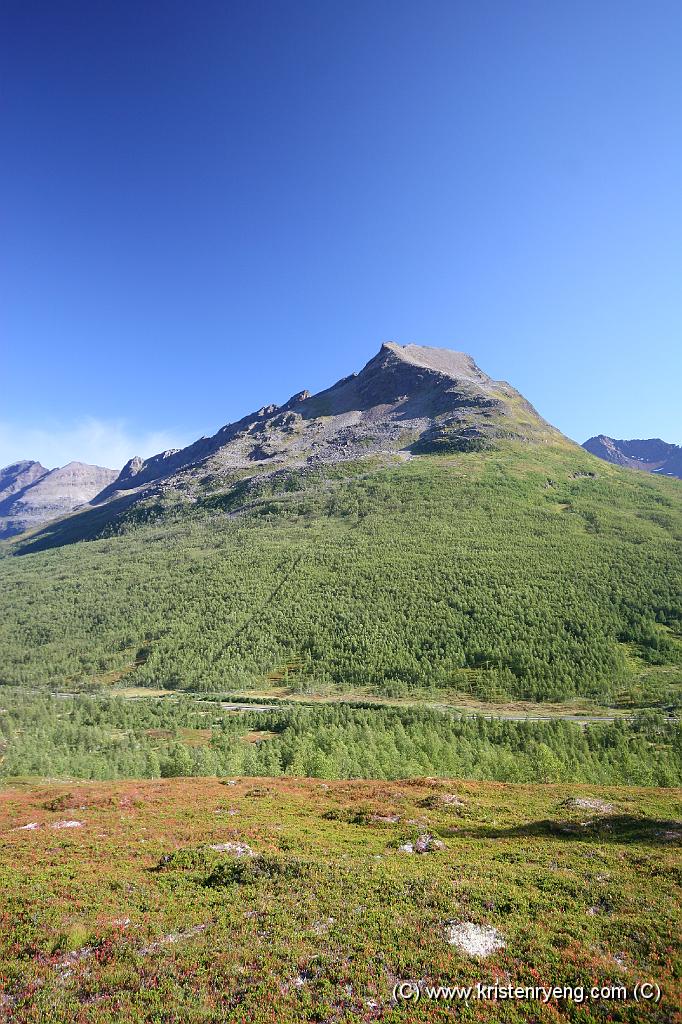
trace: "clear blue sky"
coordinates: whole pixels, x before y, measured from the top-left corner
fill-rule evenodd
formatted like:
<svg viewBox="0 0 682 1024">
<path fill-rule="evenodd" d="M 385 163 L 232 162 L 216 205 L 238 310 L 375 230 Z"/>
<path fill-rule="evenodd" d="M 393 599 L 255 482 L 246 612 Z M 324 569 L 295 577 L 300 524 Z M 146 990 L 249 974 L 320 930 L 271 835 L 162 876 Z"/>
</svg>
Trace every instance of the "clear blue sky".
<svg viewBox="0 0 682 1024">
<path fill-rule="evenodd" d="M 552 421 L 579 442 L 599 431 L 619 437 L 658 436 L 679 443 L 682 364 L 682 4 L 677 0 L 573 0 L 569 2 L 398 0 L 196 0 L 5 0 L 0 17 L 0 318 L 3 394 L 0 416 L 0 463 L 31 456 L 53 464 L 75 458 L 113 463 L 210 432 L 269 401 L 282 401 L 304 386 L 314 391 L 361 367 L 387 339 L 465 349 L 493 376 L 510 380 Z"/>
</svg>

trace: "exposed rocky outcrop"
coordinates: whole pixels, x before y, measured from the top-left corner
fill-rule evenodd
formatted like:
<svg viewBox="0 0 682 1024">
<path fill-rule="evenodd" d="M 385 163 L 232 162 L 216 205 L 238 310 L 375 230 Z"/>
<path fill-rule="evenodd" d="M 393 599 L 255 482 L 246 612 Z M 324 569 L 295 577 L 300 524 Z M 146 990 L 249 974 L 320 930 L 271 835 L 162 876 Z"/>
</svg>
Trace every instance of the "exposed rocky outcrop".
<svg viewBox="0 0 682 1024">
<path fill-rule="evenodd" d="M 658 438 L 624 440 L 614 439 L 605 435 L 590 437 L 583 445 L 585 449 L 600 458 L 613 464 L 659 474 L 682 478 L 682 447 L 674 444 L 668 443 Z"/>
<path fill-rule="evenodd" d="M 510 384 L 489 378 L 467 354 L 444 349 L 386 343 L 359 373 L 353 374 L 314 396 L 302 390 L 280 406 L 270 404 L 183 449 L 167 451 L 144 461 L 135 458 L 125 466 L 118 478 L 97 497 L 97 504 L 134 491 L 144 495 L 174 487 L 190 493 L 195 485 L 210 478 L 214 482 L 235 472 L 255 473 L 297 466 L 311 466 L 385 454 L 408 458 L 417 453 L 475 450 L 499 438 L 515 438 L 530 442 L 545 442 L 562 438 Z"/>
<path fill-rule="evenodd" d="M 12 496 L 20 493 L 50 472 L 38 462 L 32 461 L 21 461 L 0 469 L 0 502 L 3 502 Z"/>
<path fill-rule="evenodd" d="M 302 389 L 281 405 L 269 404 L 182 449 L 170 449 L 145 460 L 131 457 L 119 474 L 93 467 L 80 468 L 102 474 L 88 486 L 57 495 L 54 484 L 70 467 L 47 473 L 21 501 L 0 514 L 8 517 L 3 536 L 22 531 L 88 502 L 81 524 L 65 524 L 70 536 L 98 536 L 107 518 L 129 513 L 131 506 L 151 498 L 151 504 L 167 496 L 191 502 L 211 492 L 225 491 L 239 482 L 248 489 L 265 475 L 372 457 L 406 460 L 420 454 L 474 452 L 507 438 L 533 444 L 570 443 L 508 383 L 491 379 L 466 353 L 414 345 L 403 346 L 389 342 L 357 373 L 351 374 L 317 395 Z"/>
<path fill-rule="evenodd" d="M 73 462 L 61 468 L 48 470 L 36 462 L 27 462 L 13 464 L 0 471 L 0 538 L 6 538 L 23 532 L 69 512 L 91 500 L 118 476 L 115 470 Z"/>
</svg>

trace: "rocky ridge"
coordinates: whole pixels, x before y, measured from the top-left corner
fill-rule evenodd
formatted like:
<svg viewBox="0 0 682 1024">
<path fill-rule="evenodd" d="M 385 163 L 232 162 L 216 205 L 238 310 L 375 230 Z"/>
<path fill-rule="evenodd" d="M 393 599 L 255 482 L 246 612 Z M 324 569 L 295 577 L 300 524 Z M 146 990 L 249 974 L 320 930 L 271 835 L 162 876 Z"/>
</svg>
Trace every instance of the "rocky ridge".
<svg viewBox="0 0 682 1024">
<path fill-rule="evenodd" d="M 598 435 L 588 439 L 581 447 L 600 458 L 613 464 L 659 474 L 682 478 L 682 447 L 664 441 L 659 438 L 625 440 L 612 438 L 605 435 Z"/>
<path fill-rule="evenodd" d="M 4 503 L 8 499 L 36 483 L 40 479 L 50 472 L 37 461 L 23 460 L 0 469 L 0 503 Z"/>
<path fill-rule="evenodd" d="M 92 510 L 95 533 L 108 517 L 109 503 L 112 516 L 141 501 L 166 497 L 190 502 L 245 480 L 247 488 L 270 476 L 348 461 L 379 457 L 401 462 L 421 454 L 454 453 L 482 450 L 505 438 L 532 444 L 571 443 L 537 413 L 530 403 L 507 382 L 491 379 L 467 353 L 438 348 L 387 342 L 363 368 L 315 395 L 302 389 L 281 405 L 269 404 L 182 449 L 167 450 L 147 459 L 132 457 L 119 473 L 74 463 L 53 472 L 26 462 L 24 472 L 36 474 L 36 483 L 9 496 L 0 506 L 0 537 L 18 533 L 83 506 Z"/>
<path fill-rule="evenodd" d="M 183 449 L 163 452 L 149 459 L 131 458 L 115 481 L 95 498 L 97 505 L 114 497 L 145 496 L 175 488 L 190 497 L 194 487 L 238 473 L 241 477 L 384 455 L 404 460 L 420 453 L 477 450 L 500 438 L 518 439 L 531 443 L 550 443 L 564 438 L 509 383 L 492 380 L 466 353 L 414 345 L 401 346 L 389 341 L 364 368 L 314 396 L 304 389 L 281 405 L 270 404 Z"/>
<path fill-rule="evenodd" d="M 0 470 L 0 538 L 4 539 L 24 532 L 65 514 L 89 502 L 118 476 L 116 470 L 74 462 L 60 468 L 48 470 L 37 462 L 23 461 Z"/>
</svg>

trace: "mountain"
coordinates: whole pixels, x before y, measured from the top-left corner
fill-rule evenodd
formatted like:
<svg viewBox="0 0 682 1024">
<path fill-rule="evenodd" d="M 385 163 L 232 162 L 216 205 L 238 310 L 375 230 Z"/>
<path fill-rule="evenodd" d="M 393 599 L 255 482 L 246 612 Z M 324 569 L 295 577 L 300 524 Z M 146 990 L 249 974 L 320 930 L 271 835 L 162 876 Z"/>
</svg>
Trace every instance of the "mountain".
<svg viewBox="0 0 682 1024">
<path fill-rule="evenodd" d="M 23 532 L 70 512 L 92 499 L 117 477 L 116 471 L 74 461 L 61 468 L 48 470 L 37 462 L 22 461 L 0 470 L 0 538 L 6 538 Z"/>
<path fill-rule="evenodd" d="M 192 493 L 207 482 L 222 479 L 226 474 L 271 472 L 286 467 L 319 466 L 375 456 L 398 455 L 407 460 L 414 454 L 481 450 L 500 437 L 536 443 L 560 440 L 561 436 L 509 383 L 493 380 L 465 353 L 414 345 L 401 346 L 389 341 L 364 368 L 314 396 L 302 390 L 280 406 L 270 404 L 181 450 L 168 450 L 145 461 L 137 457 L 128 462 L 117 479 L 96 498 L 98 505 L 113 497 L 131 493 L 148 495 L 170 487 Z"/>
<path fill-rule="evenodd" d="M 0 552 L 0 682 L 59 686 L 110 682 L 195 691 L 328 693 L 418 699 L 467 694 L 467 700 L 616 701 L 626 706 L 671 706 L 682 699 L 682 483 L 656 473 L 639 474 L 599 460 L 547 423 L 511 385 L 491 379 L 466 354 L 389 343 L 358 373 L 313 396 L 301 391 L 282 406 L 269 405 L 182 450 L 131 461 L 86 507 L 15 540 Z"/>
<path fill-rule="evenodd" d="M 618 440 L 604 435 L 598 435 L 588 439 L 583 445 L 586 450 L 604 460 L 613 464 L 674 477 L 682 478 L 682 447 L 677 445 L 665 442 L 658 438 L 650 439 Z"/>
<path fill-rule="evenodd" d="M 0 777 L 21 783 L 0 793 L 0 827 L 10 852 L 4 874 L 26 897 L 9 902 L 5 921 L 21 938 L 12 948 L 5 1002 L 16 1017 L 37 998 L 62 1022 L 82 1020 L 86 1002 L 99 1020 L 139 1020 L 152 1001 L 166 1019 L 225 1019 L 262 1020 L 282 1021 L 399 1019 L 395 995 L 405 977 L 439 984 L 444 971 L 473 986 L 481 975 L 568 981 L 590 974 L 611 979 L 623 963 L 623 935 L 637 935 L 626 978 L 642 963 L 664 994 L 657 1021 L 671 1020 L 676 998 L 668 947 L 677 922 L 669 885 L 680 830 L 671 790 L 682 778 L 676 714 L 682 704 L 682 482 L 602 462 L 547 424 L 512 386 L 493 381 L 463 354 L 388 345 L 359 373 L 323 392 L 262 409 L 183 450 L 132 461 L 89 506 L 0 547 L 0 679 L 2 706 Z M 26 928 L 27 898 L 40 905 L 48 871 L 56 907 L 40 928 Z M 151 994 L 130 971 L 133 956 L 154 984 Z M 537 1002 L 519 1003 L 518 1020 L 538 1020 Z M 526 709 L 551 720 L 514 722 Z M 593 715 L 591 725 L 568 721 L 577 711 Z M 585 882 L 586 856 L 596 851 L 598 861 Z"/>
<path fill-rule="evenodd" d="M 0 469 L 0 502 L 3 502 L 34 484 L 50 471 L 37 462 L 33 461 L 20 461 Z"/>
</svg>

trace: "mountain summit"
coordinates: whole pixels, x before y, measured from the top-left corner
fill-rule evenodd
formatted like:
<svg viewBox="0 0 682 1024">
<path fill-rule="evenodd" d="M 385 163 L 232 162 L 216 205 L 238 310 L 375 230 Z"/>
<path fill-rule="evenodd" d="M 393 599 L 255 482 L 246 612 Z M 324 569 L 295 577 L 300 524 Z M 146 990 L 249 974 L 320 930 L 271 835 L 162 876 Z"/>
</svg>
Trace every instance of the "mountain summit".
<svg viewBox="0 0 682 1024">
<path fill-rule="evenodd" d="M 0 469 L 0 507 L 9 499 L 30 487 L 43 477 L 50 472 L 38 462 L 29 460 L 23 460 Z"/>
<path fill-rule="evenodd" d="M 361 371 L 344 378 L 316 395 L 301 390 L 282 405 L 270 404 L 183 449 L 163 452 L 148 459 L 132 458 L 115 481 L 97 499 L 98 503 L 123 494 L 177 486 L 186 490 L 208 474 L 218 478 L 234 472 L 273 470 L 285 467 L 325 464 L 386 454 L 405 459 L 420 453 L 477 450 L 488 446 L 499 437 L 539 443 L 561 440 L 563 436 L 540 416 L 518 391 L 505 382 L 493 380 L 465 353 L 452 350 L 386 342 Z"/>
<path fill-rule="evenodd" d="M 18 534 L 72 511 L 79 506 L 90 501 L 117 476 L 116 471 L 109 469 L 77 462 L 72 462 L 63 467 L 49 470 L 36 461 L 22 461 L 0 470 L 0 540 Z"/>
<path fill-rule="evenodd" d="M 612 438 L 605 435 L 598 435 L 588 439 L 583 445 L 586 450 L 604 460 L 617 465 L 674 477 L 682 478 L 682 447 L 664 441 L 659 438 L 625 440 Z"/>
</svg>

